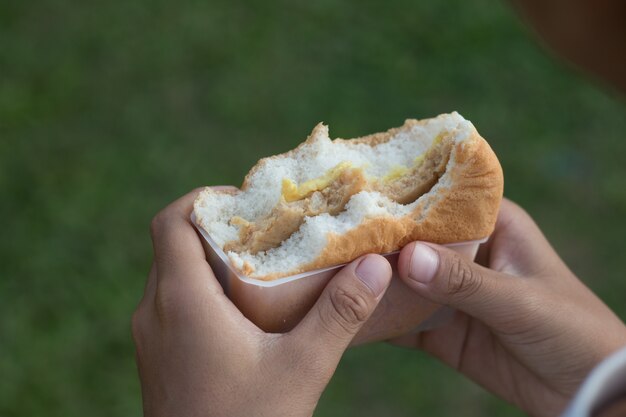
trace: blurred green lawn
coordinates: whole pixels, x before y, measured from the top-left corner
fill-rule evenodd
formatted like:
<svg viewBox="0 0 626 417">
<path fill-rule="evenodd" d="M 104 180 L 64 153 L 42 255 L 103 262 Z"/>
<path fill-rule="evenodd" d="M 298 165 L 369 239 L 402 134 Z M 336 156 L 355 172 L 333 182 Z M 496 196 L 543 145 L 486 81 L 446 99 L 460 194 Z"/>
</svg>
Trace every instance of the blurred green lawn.
<svg viewBox="0 0 626 417">
<path fill-rule="evenodd" d="M 259 157 L 290 149 L 302 140 L 319 120 L 329 123 L 332 136 L 352 137 L 400 125 L 405 118 L 431 116 L 456 109 L 472 121 L 500 155 L 506 178 L 506 194 L 530 210 L 565 260 L 622 318 L 626 317 L 624 266 L 626 212 L 625 103 L 578 74 L 543 50 L 506 4 L 496 0 L 354 2 L 318 1 L 120 1 L 41 0 L 0 2 L 0 213 L 4 219 L 0 251 L 0 416 L 139 416 L 140 397 L 129 327 L 130 316 L 141 295 L 151 256 L 148 222 L 161 207 L 194 187 L 209 184 L 239 184 L 246 171 Z M 522 414 L 426 356 L 380 344 L 349 350 L 321 401 L 318 416 L 414 416 L 518 416 Z"/>
</svg>

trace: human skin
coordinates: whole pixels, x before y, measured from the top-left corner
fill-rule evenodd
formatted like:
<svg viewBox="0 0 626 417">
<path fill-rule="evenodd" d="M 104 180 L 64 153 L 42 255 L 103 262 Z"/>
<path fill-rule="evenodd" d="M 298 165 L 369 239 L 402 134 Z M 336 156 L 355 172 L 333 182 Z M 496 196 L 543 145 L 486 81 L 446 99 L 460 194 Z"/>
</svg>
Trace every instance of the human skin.
<svg viewBox="0 0 626 417">
<path fill-rule="evenodd" d="M 174 202 L 155 217 L 151 227 L 154 250 L 154 262 L 146 284 L 145 293 L 133 317 L 132 329 L 141 384 L 145 416 L 310 416 L 345 350 L 354 336 L 373 311 L 385 292 L 391 277 L 391 266 L 380 255 L 367 255 L 352 262 L 333 277 L 312 309 L 296 328 L 286 334 L 269 334 L 262 331 L 244 317 L 225 295 L 209 266 L 199 237 L 189 219 L 196 191 Z"/>
<path fill-rule="evenodd" d="M 358 259 L 339 272 L 331 281 L 314 307 L 295 329 L 285 334 L 266 334 L 255 326 L 227 299 L 207 263 L 199 237 L 188 219 L 195 193 L 191 193 L 164 209 L 153 221 L 152 230 L 155 260 L 146 285 L 145 295 L 132 319 L 145 416 L 237 416 L 241 415 L 310 416 L 348 344 L 373 311 L 389 283 L 391 270 L 384 258 L 372 254 Z M 425 350 L 497 395 L 535 416 L 555 416 L 564 408 L 590 370 L 612 352 L 626 344 L 626 328 L 613 312 L 576 278 L 556 254 L 531 218 L 519 207 L 505 199 L 502 204 L 495 231 L 478 256 L 479 264 L 468 262 L 454 252 L 433 244 L 411 243 L 402 250 L 398 265 L 401 278 L 421 297 L 458 309 L 452 322 L 438 329 L 394 339 L 391 343 Z"/>
<path fill-rule="evenodd" d="M 494 233 L 478 254 L 477 263 L 469 262 L 448 249 L 437 245 L 420 242 L 410 243 L 401 252 L 397 266 L 402 280 L 419 295 L 429 300 L 458 309 L 454 319 L 444 327 L 395 339 L 394 344 L 421 349 L 433 355 L 500 397 L 534 416 L 556 416 L 564 409 L 590 371 L 606 356 L 626 345 L 626 328 L 619 318 L 574 275 L 558 256 L 535 223 L 523 209 L 508 200 L 503 200 Z"/>
</svg>

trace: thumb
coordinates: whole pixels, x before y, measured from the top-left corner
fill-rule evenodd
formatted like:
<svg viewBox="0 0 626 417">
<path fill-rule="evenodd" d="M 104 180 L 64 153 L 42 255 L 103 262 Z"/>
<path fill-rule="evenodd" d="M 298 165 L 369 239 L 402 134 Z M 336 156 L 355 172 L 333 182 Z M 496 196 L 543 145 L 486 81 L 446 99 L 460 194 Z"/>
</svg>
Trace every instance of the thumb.
<svg viewBox="0 0 626 417">
<path fill-rule="evenodd" d="M 406 246 L 401 252 L 398 263 L 398 269 L 400 277 L 408 286 L 421 296 L 436 303 L 451 306 L 481 320 L 488 325 L 497 326 L 496 320 L 515 303 L 517 293 L 519 299 L 521 280 L 481 266 L 464 258 L 452 250 L 434 244 L 415 242 Z"/>
<path fill-rule="evenodd" d="M 330 353 L 337 362 L 355 335 L 373 312 L 388 286 L 392 275 L 392 270 L 388 261 L 381 256 L 372 254 L 360 258 L 345 267 L 333 277 L 320 296 L 317 302 L 296 328 L 290 332 L 299 342 L 307 344 L 309 350 Z"/>
</svg>

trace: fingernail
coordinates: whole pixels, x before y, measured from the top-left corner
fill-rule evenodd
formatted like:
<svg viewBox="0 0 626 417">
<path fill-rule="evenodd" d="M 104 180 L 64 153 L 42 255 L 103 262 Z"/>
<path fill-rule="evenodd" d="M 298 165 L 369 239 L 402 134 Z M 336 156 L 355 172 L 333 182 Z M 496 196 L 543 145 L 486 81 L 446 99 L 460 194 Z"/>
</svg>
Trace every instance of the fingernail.
<svg viewBox="0 0 626 417">
<path fill-rule="evenodd" d="M 355 270 L 355 273 L 360 280 L 377 296 L 383 292 L 387 285 L 389 278 L 390 267 L 387 261 L 382 257 L 373 255 L 369 255 L 362 259 Z"/>
<path fill-rule="evenodd" d="M 439 263 L 439 256 L 437 252 L 429 246 L 421 243 L 415 243 L 411 257 L 409 269 L 409 278 L 418 282 L 426 284 L 432 281 L 438 269 Z"/>
</svg>

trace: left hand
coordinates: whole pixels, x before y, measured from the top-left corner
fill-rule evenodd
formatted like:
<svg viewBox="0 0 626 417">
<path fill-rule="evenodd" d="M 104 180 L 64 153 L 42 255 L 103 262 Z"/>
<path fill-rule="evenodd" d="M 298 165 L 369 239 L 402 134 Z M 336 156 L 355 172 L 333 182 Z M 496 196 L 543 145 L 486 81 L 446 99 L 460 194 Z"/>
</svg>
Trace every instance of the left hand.
<svg viewBox="0 0 626 417">
<path fill-rule="evenodd" d="M 189 219 L 191 208 L 197 192 L 192 192 L 173 203 L 155 217 L 151 228 L 154 250 L 154 260 L 143 297 L 132 319 L 145 416 L 310 416 L 350 341 L 375 309 L 391 280 L 391 266 L 379 255 L 366 255 L 346 266 L 331 280 L 312 309 L 295 329 L 286 334 L 266 334 L 246 319 L 225 295 L 207 262 L 200 239 Z"/>
</svg>

